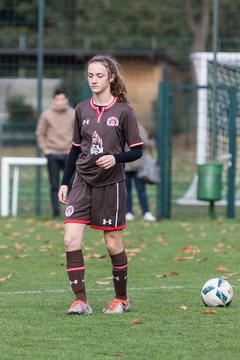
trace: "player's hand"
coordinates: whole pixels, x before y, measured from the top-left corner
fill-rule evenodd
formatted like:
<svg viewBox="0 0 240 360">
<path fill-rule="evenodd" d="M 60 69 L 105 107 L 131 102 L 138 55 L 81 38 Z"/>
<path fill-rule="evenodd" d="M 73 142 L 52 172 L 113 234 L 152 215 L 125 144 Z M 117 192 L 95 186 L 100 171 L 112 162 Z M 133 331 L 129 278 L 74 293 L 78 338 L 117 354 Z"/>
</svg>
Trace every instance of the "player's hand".
<svg viewBox="0 0 240 360">
<path fill-rule="evenodd" d="M 115 157 L 112 155 L 105 155 L 101 157 L 96 161 L 96 165 L 100 167 L 101 168 L 108 169 L 114 166 L 116 163 Z"/>
<path fill-rule="evenodd" d="M 66 185 L 61 185 L 58 193 L 58 198 L 60 203 L 62 204 L 66 204 L 67 202 L 68 186 Z"/>
</svg>

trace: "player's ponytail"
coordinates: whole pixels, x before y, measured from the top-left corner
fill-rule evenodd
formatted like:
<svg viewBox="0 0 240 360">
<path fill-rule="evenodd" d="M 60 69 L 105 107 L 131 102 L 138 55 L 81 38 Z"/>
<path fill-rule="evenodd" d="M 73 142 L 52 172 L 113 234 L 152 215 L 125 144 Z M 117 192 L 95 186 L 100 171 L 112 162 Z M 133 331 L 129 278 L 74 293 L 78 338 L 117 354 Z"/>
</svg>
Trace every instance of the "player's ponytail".
<svg viewBox="0 0 240 360">
<path fill-rule="evenodd" d="M 109 73 L 109 77 L 114 74 L 114 80 L 111 82 L 110 87 L 111 94 L 115 97 L 118 97 L 119 102 L 128 102 L 127 95 L 127 90 L 122 76 L 120 70 L 120 66 L 116 59 L 113 57 L 109 55 L 97 55 L 92 58 L 91 58 L 87 64 L 87 68 L 91 63 L 98 62 L 102 63 L 107 69 Z"/>
</svg>

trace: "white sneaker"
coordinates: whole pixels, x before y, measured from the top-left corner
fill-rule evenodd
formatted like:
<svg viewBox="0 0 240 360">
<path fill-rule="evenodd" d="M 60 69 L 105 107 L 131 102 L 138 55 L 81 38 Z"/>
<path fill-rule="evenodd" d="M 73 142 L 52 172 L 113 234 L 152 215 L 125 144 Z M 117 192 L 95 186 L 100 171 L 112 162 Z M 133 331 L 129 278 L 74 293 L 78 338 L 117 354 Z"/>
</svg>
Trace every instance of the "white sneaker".
<svg viewBox="0 0 240 360">
<path fill-rule="evenodd" d="M 156 219 L 150 212 L 146 212 L 143 217 L 144 220 L 146 221 L 155 222 L 156 220 Z"/>
<path fill-rule="evenodd" d="M 135 217 L 131 212 L 127 212 L 129 213 L 126 213 L 125 217 L 127 221 L 132 221 L 136 218 Z"/>
</svg>

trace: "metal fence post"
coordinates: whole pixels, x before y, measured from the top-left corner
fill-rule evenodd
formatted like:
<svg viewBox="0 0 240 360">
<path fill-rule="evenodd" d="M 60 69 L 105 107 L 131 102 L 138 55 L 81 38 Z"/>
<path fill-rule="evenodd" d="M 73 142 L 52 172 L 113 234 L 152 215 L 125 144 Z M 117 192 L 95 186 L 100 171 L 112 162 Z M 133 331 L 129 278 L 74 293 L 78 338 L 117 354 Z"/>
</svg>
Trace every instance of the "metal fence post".
<svg viewBox="0 0 240 360">
<path fill-rule="evenodd" d="M 227 218 L 235 218 L 235 187 L 236 165 L 236 139 L 237 135 L 236 126 L 237 102 L 237 90 L 236 86 L 230 86 L 228 90 L 230 102 L 229 103 L 229 151 L 230 157 L 228 165 L 228 178 L 227 201 Z"/>
<path fill-rule="evenodd" d="M 42 81 L 43 77 L 44 59 L 44 22 L 45 4 L 45 0 L 38 0 L 38 46 L 37 69 L 37 121 L 39 117 L 42 110 Z M 38 167 L 36 167 L 36 171 L 35 188 L 36 188 L 35 195 L 35 215 L 40 215 L 41 211 L 41 169 Z M 40 150 L 38 146 L 36 148 L 36 156 L 40 156 Z"/>
<path fill-rule="evenodd" d="M 158 160 L 160 167 L 160 182 L 157 187 L 157 219 L 166 218 L 170 218 L 171 214 L 171 134 L 171 122 L 169 98 L 169 85 L 165 83 L 161 82 L 159 86 L 159 90 L 157 108 L 158 119 L 157 120 L 157 146 Z"/>
</svg>

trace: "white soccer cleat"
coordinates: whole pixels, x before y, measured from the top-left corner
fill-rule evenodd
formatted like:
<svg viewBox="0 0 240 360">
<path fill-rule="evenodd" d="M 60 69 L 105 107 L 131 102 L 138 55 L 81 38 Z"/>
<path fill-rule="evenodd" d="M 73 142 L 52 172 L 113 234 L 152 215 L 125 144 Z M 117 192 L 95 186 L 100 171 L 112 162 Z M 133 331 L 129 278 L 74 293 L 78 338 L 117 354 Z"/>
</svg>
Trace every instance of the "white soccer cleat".
<svg viewBox="0 0 240 360">
<path fill-rule="evenodd" d="M 113 300 L 109 302 L 108 307 L 107 309 L 103 309 L 102 313 L 103 312 L 105 314 L 119 314 L 125 312 L 129 312 L 130 310 L 130 304 L 128 300 L 123 300 L 115 298 Z"/>
<path fill-rule="evenodd" d="M 154 222 L 156 221 L 156 219 L 150 212 L 146 212 L 143 217 L 143 218 L 145 221 Z"/>
<path fill-rule="evenodd" d="M 91 315 L 92 313 L 92 309 L 87 302 L 85 302 L 81 300 L 75 300 L 67 311 L 68 314 L 71 315 L 75 315 L 73 314 L 80 315 Z"/>
</svg>

